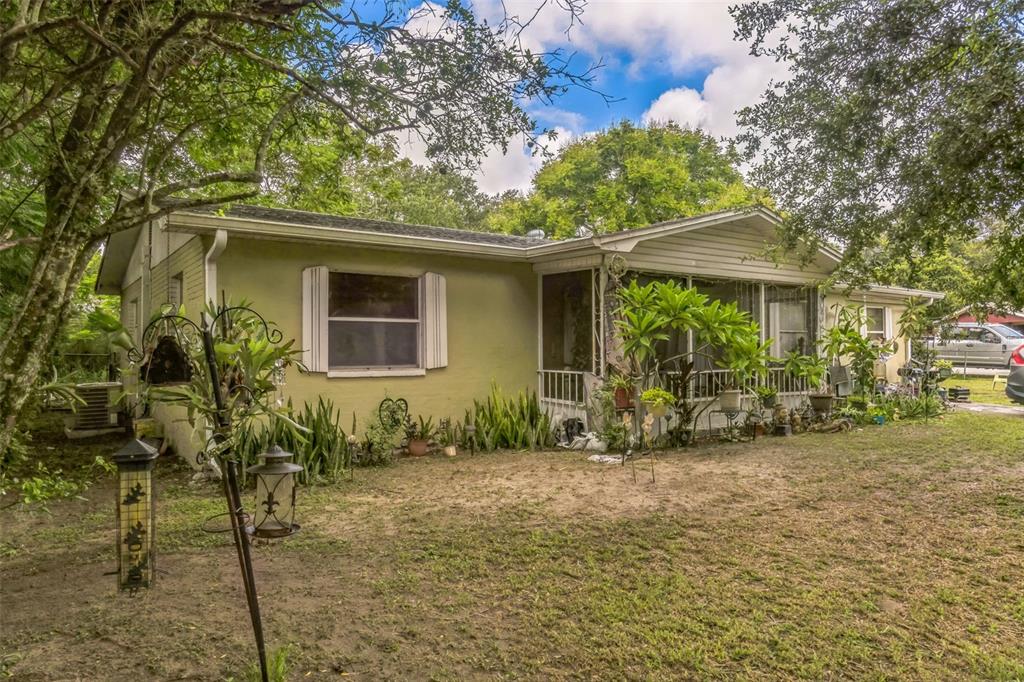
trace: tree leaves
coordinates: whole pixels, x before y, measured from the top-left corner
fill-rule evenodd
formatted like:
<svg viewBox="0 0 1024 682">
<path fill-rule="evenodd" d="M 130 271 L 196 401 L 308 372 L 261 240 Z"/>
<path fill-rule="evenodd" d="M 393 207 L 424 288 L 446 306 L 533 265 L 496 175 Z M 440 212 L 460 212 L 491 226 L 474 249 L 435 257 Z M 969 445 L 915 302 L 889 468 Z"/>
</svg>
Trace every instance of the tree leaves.
<svg viewBox="0 0 1024 682">
<path fill-rule="evenodd" d="M 809 255 L 818 243 L 839 243 L 846 252 L 837 278 L 859 283 L 878 275 L 878 264 L 902 263 L 909 271 L 956 244 L 983 237 L 1001 244 L 1019 244 L 1022 238 L 1024 179 L 1024 47 L 1024 1 L 1015 0 L 901 0 L 834 3 L 821 0 L 775 0 L 734 7 L 738 38 L 751 42 L 753 53 L 788 63 L 791 78 L 769 87 L 759 103 L 740 112 L 739 120 L 745 131 L 737 139 L 754 163 L 751 179 L 769 191 L 789 216 L 782 233 L 787 247 Z M 1024 306 L 1019 267 L 1008 265 L 985 273 L 986 289 L 1003 301 Z"/>
<path fill-rule="evenodd" d="M 546 163 L 534 178 L 532 191 L 526 198 L 508 198 L 488 223 L 499 229 L 519 233 L 542 228 L 550 237 L 569 238 L 582 233 L 605 233 L 647 226 L 657 222 L 751 204 L 759 199 L 759 194 L 745 186 L 735 166 L 737 158 L 732 148 L 724 148 L 704 132 L 680 128 L 673 123 L 638 127 L 625 121 L 594 136 L 574 141 L 560 151 L 556 159 Z"/>
</svg>

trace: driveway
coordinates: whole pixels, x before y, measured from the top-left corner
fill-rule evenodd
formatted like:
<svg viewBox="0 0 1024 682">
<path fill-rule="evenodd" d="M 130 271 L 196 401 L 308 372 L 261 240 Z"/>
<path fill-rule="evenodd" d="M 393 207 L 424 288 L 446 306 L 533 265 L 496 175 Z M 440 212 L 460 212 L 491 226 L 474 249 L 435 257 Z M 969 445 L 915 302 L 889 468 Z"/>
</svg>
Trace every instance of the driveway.
<svg viewBox="0 0 1024 682">
<path fill-rule="evenodd" d="M 956 409 L 982 413 L 1012 416 L 1020 416 L 1024 417 L 1024 407 L 978 403 L 970 402 L 972 403 L 956 403 Z"/>
</svg>

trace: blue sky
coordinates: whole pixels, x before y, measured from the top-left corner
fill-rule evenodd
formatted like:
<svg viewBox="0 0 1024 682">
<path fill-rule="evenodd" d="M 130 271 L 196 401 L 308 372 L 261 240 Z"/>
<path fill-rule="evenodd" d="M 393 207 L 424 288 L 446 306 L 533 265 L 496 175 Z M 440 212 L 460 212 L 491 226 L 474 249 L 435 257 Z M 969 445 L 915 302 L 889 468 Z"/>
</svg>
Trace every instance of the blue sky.
<svg viewBox="0 0 1024 682">
<path fill-rule="evenodd" d="M 711 71 L 711 66 L 697 64 L 692 72 L 682 75 L 674 74 L 662 64 L 649 64 L 638 71 L 629 69 L 633 61 L 627 51 L 606 55 L 605 65 L 595 74 L 594 89 L 617 99 L 607 103 L 599 94 L 579 88 L 572 89 L 549 107 L 536 107 L 530 110 L 543 126 L 565 126 L 567 112 L 579 118 L 581 130 L 589 131 L 603 129 L 624 119 L 628 119 L 639 122 L 645 112 L 658 97 L 668 90 L 684 87 L 700 91 L 704 81 Z M 581 57 L 576 60 L 583 63 L 586 58 Z"/>
<path fill-rule="evenodd" d="M 719 139 L 736 135 L 735 111 L 756 102 L 772 80 L 784 77 L 785 69 L 771 60 L 757 59 L 749 55 L 749 47 L 733 40 L 734 23 L 727 9 L 732 0 L 588 0 L 581 18 L 568 30 L 570 17 L 558 2 L 538 0 L 469 0 L 476 14 L 494 24 L 508 14 L 526 17 L 543 7 L 520 38 L 532 51 L 573 53 L 577 71 L 597 62 L 605 65 L 597 72 L 594 87 L 618 100 L 607 104 L 600 96 L 582 89 L 572 90 L 549 106 L 529 105 L 528 110 L 541 126 L 557 130 L 560 142 L 600 130 L 625 118 L 638 122 L 671 120 L 685 126 L 702 129 Z M 481 189 L 491 193 L 509 189 L 526 190 L 542 159 L 531 155 L 521 142 L 513 141 L 506 155 L 498 149 L 488 150 L 475 176 Z M 411 144 L 406 153 L 416 161 L 426 160 Z"/>
</svg>

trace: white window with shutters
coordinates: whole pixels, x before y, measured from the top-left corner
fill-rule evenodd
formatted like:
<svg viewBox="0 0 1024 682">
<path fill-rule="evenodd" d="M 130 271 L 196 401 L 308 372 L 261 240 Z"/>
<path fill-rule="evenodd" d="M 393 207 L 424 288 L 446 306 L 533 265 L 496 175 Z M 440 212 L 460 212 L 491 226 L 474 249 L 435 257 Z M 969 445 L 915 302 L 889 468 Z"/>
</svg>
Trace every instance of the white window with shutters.
<svg viewBox="0 0 1024 682">
<path fill-rule="evenodd" d="M 326 373 L 330 376 L 373 376 L 422 375 L 427 370 L 447 366 L 446 278 L 436 273 L 427 273 L 418 277 L 333 271 L 323 266 L 306 268 L 303 273 L 303 337 L 304 363 L 309 371 Z"/>
</svg>

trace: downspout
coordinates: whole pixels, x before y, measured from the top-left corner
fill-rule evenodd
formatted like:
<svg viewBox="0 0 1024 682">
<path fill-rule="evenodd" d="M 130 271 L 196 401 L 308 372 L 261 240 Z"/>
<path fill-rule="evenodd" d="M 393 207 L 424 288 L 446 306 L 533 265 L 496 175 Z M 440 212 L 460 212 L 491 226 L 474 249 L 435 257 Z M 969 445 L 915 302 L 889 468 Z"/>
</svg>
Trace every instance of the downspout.
<svg viewBox="0 0 1024 682">
<path fill-rule="evenodd" d="M 226 247 L 227 241 L 227 232 L 223 229 L 217 229 L 212 243 L 204 258 L 205 290 L 205 294 L 206 302 L 214 308 L 217 304 L 217 260 Z"/>
<path fill-rule="evenodd" d="M 206 301 L 212 309 L 217 307 L 217 260 L 224 250 L 227 243 L 227 232 L 222 229 L 217 229 L 212 243 L 204 257 L 205 293 Z M 223 474 L 214 458 L 208 458 L 201 466 L 198 458 L 190 458 L 190 463 L 199 467 L 215 480 L 221 480 Z M 212 425 L 207 424 L 203 430 L 206 434 L 207 442 L 213 437 Z"/>
</svg>

